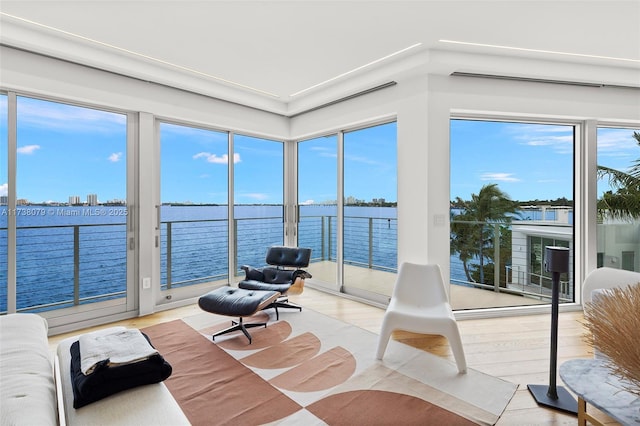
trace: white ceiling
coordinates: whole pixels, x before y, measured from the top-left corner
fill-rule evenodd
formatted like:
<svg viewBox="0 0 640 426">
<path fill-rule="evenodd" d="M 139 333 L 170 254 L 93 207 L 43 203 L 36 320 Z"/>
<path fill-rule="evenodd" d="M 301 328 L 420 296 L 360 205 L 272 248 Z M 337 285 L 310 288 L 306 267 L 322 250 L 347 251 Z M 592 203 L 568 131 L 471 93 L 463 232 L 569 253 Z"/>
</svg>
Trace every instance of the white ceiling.
<svg viewBox="0 0 640 426">
<path fill-rule="evenodd" d="M 86 64 L 247 104 L 280 113 L 295 112 L 292 106 L 327 101 L 319 94 L 333 91 L 335 96 L 395 78 L 394 74 L 415 70 L 438 72 L 436 67 L 428 68 L 434 53 L 446 52 L 531 58 L 636 72 L 640 69 L 640 0 L 626 1 L 564 0 L 456 1 L 287 1 L 99 0 L 69 1 L 47 0 L 1 0 L 0 40 L 3 44 L 39 52 Z M 532 50 L 517 50 L 483 46 L 443 43 L 443 39 L 465 42 L 505 46 Z M 422 44 L 392 57 L 387 56 L 418 43 Z"/>
</svg>

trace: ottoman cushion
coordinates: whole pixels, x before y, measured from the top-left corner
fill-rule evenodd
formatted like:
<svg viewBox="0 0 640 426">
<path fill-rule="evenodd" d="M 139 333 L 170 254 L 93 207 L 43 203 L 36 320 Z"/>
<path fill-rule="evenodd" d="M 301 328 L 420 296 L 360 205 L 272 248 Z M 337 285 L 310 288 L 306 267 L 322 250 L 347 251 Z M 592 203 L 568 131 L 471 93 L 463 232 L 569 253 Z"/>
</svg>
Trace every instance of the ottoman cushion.
<svg viewBox="0 0 640 426">
<path fill-rule="evenodd" d="M 249 290 L 231 287 L 221 287 L 206 294 L 200 297 L 198 301 L 200 308 L 208 312 L 223 315 L 243 317 L 252 315 L 261 308 L 265 301 L 271 299 L 280 293 L 273 291 L 263 291 Z"/>
</svg>

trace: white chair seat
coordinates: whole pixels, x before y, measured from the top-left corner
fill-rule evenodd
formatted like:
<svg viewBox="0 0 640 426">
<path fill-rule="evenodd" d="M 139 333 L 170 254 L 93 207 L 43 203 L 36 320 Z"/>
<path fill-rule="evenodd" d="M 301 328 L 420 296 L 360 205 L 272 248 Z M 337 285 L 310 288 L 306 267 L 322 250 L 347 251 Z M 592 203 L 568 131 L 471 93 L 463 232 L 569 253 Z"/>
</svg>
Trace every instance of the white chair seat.
<svg viewBox="0 0 640 426">
<path fill-rule="evenodd" d="M 417 333 L 441 335 L 447 338 L 451 347 L 459 372 L 466 373 L 467 367 L 459 330 L 451 308 L 449 304 L 440 269 L 438 265 L 423 265 L 408 263 L 403 263 L 400 267 L 390 303 L 385 313 L 382 326 L 376 355 L 377 359 L 382 359 L 392 333 L 395 329 Z"/>
</svg>

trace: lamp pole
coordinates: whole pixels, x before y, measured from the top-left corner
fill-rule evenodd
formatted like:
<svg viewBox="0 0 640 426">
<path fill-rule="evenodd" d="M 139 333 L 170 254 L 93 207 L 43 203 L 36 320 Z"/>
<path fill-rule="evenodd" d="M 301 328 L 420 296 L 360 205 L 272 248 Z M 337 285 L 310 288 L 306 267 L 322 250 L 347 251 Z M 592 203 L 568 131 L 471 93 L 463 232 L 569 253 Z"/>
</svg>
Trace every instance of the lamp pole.
<svg viewBox="0 0 640 426">
<path fill-rule="evenodd" d="M 559 301 L 559 284 L 560 274 L 568 272 L 569 268 L 569 249 L 565 247 L 546 246 L 545 249 L 545 262 L 544 260 L 545 271 L 552 273 L 551 330 L 549 385 L 527 385 L 530 392 L 538 404 L 546 406 L 570 413 L 577 414 L 577 402 L 565 388 L 556 386 L 557 368 L 558 321 Z"/>
</svg>

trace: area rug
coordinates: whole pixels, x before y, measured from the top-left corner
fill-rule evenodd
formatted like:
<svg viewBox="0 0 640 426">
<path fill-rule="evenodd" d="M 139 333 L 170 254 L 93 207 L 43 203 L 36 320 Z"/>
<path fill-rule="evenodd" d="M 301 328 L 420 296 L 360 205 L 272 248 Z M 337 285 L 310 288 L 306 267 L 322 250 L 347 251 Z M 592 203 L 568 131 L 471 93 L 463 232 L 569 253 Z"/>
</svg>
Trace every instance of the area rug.
<svg viewBox="0 0 640 426">
<path fill-rule="evenodd" d="M 252 344 L 240 331 L 220 336 L 213 342 L 210 335 L 230 325 L 231 318 L 204 313 L 142 329 L 173 367 L 173 374 L 165 383 L 193 425 L 247 425 L 268 424 L 287 425 L 314 424 L 347 425 L 359 424 L 376 425 L 396 424 L 446 425 L 495 424 L 516 391 L 515 384 L 469 369 L 467 374 L 459 374 L 454 362 L 391 340 L 382 362 L 375 358 L 378 335 L 307 309 L 301 312 L 281 313 L 281 321 L 275 321 L 264 311 L 244 322 L 269 320 L 267 328 L 251 328 Z"/>
</svg>

